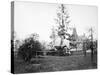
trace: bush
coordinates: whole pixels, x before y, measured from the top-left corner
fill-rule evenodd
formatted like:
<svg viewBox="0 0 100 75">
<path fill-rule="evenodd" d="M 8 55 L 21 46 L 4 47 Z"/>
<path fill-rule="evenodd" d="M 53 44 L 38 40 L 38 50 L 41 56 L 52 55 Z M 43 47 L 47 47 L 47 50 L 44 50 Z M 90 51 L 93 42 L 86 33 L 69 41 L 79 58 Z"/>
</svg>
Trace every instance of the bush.
<svg viewBox="0 0 100 75">
<path fill-rule="evenodd" d="M 53 56 L 57 55 L 57 51 L 53 50 L 55 49 L 50 49 L 48 53 L 47 51 L 47 55 L 49 55 Z"/>
<path fill-rule="evenodd" d="M 18 56 L 22 58 L 22 59 L 26 61 L 30 61 L 32 57 L 36 57 L 36 53 L 37 51 L 41 51 L 42 49 L 41 50 L 41 45 L 39 41 L 34 39 L 31 37 L 29 38 L 24 40 L 24 43 L 19 47 L 18 52 Z"/>
</svg>

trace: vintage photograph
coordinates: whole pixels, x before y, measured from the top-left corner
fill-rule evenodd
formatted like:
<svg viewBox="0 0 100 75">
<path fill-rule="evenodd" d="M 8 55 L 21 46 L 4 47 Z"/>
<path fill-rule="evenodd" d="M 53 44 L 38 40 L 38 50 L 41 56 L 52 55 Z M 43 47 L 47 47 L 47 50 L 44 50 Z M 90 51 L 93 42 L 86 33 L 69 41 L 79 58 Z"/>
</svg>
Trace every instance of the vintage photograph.
<svg viewBox="0 0 100 75">
<path fill-rule="evenodd" d="M 16 74 L 23 73 L 29 73 L 48 72 L 65 71 L 76 70 L 96 69 L 97 69 L 97 65 L 98 43 L 98 10 L 97 6 L 84 5 L 64 4 L 52 3 L 32 2 L 15 1 L 11 2 L 11 72 Z"/>
</svg>

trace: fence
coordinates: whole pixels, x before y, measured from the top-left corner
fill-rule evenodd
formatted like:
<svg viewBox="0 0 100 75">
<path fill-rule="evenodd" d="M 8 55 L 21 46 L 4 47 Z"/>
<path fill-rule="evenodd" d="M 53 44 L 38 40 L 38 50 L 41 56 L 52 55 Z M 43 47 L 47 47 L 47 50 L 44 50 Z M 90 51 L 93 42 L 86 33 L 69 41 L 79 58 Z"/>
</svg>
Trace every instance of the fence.
<svg viewBox="0 0 100 75">
<path fill-rule="evenodd" d="M 73 55 L 84 55 L 84 51 L 82 50 L 78 50 L 76 51 L 70 51 L 71 54 L 65 53 L 63 52 L 65 51 L 37 51 L 36 53 L 36 57 L 43 56 L 60 56 Z"/>
</svg>

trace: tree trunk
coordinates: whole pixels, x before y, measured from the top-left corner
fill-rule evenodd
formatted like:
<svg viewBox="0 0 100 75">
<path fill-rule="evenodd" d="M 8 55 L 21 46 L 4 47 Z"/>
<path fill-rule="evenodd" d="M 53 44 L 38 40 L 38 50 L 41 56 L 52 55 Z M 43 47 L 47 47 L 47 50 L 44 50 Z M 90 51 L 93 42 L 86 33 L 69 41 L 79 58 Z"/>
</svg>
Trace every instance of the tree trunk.
<svg viewBox="0 0 100 75">
<path fill-rule="evenodd" d="M 60 47 L 61 46 L 63 45 L 63 38 L 61 37 Z"/>
</svg>

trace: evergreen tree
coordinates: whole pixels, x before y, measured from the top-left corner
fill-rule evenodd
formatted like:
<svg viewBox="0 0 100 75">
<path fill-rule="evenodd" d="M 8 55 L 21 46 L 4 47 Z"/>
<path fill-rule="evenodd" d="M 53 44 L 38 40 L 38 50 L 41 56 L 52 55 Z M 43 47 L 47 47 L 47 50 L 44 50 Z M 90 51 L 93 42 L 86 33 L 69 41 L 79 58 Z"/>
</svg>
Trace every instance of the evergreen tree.
<svg viewBox="0 0 100 75">
<path fill-rule="evenodd" d="M 59 37 L 60 35 L 61 41 L 60 46 L 62 46 L 63 42 L 63 41 L 65 38 L 65 36 L 68 36 L 69 38 L 70 34 L 68 32 L 69 27 L 68 26 L 70 22 L 69 17 L 70 17 L 67 10 L 66 11 L 66 6 L 65 8 L 64 4 L 61 4 L 59 8 L 59 11 L 57 13 L 57 17 L 56 21 L 58 25 L 59 25 L 57 30 L 58 34 Z"/>
<path fill-rule="evenodd" d="M 52 40 L 52 42 L 51 42 L 53 46 L 55 45 L 56 35 L 57 37 L 56 30 L 53 25 L 52 32 L 52 33 L 50 37 Z"/>
</svg>

